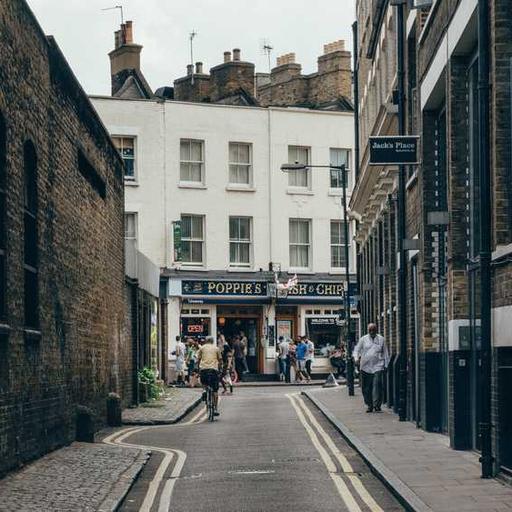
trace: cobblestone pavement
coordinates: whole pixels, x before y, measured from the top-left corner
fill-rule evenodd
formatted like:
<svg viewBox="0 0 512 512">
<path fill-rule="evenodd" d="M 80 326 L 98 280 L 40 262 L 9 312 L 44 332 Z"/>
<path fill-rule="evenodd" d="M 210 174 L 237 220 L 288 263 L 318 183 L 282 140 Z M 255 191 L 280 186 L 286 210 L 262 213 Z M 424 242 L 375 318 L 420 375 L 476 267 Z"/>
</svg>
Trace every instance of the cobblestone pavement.
<svg viewBox="0 0 512 512">
<path fill-rule="evenodd" d="M 394 478 L 399 486 L 403 485 L 406 493 L 412 492 L 412 499 L 419 498 L 417 510 L 440 512 L 462 511 L 467 512 L 512 512 L 512 488 L 494 479 L 481 479 L 478 454 L 470 451 L 457 451 L 449 448 L 449 438 L 445 435 L 427 432 L 418 428 L 411 421 L 399 422 L 397 416 L 385 408 L 381 414 L 366 414 L 359 387 L 356 390 L 356 397 L 348 398 L 346 387 L 328 390 L 308 390 L 307 394 L 319 401 L 321 406 L 338 422 L 349 439 L 360 446 L 374 458 L 379 467 Z"/>
<path fill-rule="evenodd" d="M 48 454 L 18 471 L 10 474 L 0 481 L 0 512 L 65 512 L 114 511 L 127 492 L 149 457 L 149 452 L 100 444 L 75 443 Z"/>
<path fill-rule="evenodd" d="M 194 406 L 198 404 L 201 398 L 201 393 L 199 388 L 192 389 L 188 388 L 167 388 L 164 397 L 157 401 L 142 404 L 138 407 L 125 409 L 122 414 L 122 420 L 124 424 L 131 425 L 143 425 L 172 424 L 178 421 L 191 410 Z"/>
</svg>

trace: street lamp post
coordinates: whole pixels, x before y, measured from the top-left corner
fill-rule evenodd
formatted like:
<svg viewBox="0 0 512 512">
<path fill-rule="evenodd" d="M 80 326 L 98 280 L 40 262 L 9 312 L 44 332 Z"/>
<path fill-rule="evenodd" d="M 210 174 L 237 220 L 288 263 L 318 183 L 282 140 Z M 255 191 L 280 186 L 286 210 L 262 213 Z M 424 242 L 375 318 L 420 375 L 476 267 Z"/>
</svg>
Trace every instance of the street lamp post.
<svg viewBox="0 0 512 512">
<path fill-rule="evenodd" d="M 344 228 L 344 236 L 345 242 L 344 246 L 345 266 L 345 273 L 346 289 L 344 299 L 345 315 L 347 359 L 346 363 L 347 383 L 348 392 L 349 396 L 354 396 L 354 366 L 352 354 L 353 344 L 351 324 L 350 296 L 349 293 L 350 275 L 349 266 L 349 244 L 348 246 L 349 237 L 346 190 L 347 190 L 346 172 L 346 168 L 345 164 L 339 165 L 315 165 L 293 164 L 283 164 L 280 171 L 287 172 L 297 170 L 305 170 L 313 168 L 327 168 L 331 170 L 336 170 L 341 172 L 342 178 L 342 201 Z"/>
</svg>

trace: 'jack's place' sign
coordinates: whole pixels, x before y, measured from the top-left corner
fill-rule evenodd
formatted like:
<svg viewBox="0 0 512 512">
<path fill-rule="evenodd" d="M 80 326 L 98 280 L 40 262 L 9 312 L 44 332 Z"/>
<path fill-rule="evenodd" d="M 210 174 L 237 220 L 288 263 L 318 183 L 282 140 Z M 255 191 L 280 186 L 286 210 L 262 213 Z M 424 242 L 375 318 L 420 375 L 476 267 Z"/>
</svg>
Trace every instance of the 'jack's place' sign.
<svg viewBox="0 0 512 512">
<path fill-rule="evenodd" d="M 378 136 L 369 138 L 370 150 L 370 165 L 409 165 L 418 164 L 418 136 Z"/>
</svg>

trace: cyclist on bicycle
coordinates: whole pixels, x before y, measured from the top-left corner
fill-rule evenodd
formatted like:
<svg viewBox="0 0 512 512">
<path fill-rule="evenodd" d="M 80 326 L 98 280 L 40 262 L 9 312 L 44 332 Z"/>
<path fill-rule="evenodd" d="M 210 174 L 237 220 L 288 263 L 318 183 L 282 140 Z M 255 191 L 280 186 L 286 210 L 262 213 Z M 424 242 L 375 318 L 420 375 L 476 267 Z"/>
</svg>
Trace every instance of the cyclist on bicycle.
<svg viewBox="0 0 512 512">
<path fill-rule="evenodd" d="M 211 386 L 213 393 L 213 401 L 215 409 L 214 415 L 219 417 L 219 413 L 217 409 L 218 405 L 219 375 L 219 367 L 222 360 L 220 351 L 214 342 L 214 337 L 208 336 L 205 340 L 205 344 L 200 347 L 197 353 L 197 361 L 200 372 L 200 379 L 205 391 L 203 394 L 203 400 L 206 400 L 206 387 Z"/>
</svg>

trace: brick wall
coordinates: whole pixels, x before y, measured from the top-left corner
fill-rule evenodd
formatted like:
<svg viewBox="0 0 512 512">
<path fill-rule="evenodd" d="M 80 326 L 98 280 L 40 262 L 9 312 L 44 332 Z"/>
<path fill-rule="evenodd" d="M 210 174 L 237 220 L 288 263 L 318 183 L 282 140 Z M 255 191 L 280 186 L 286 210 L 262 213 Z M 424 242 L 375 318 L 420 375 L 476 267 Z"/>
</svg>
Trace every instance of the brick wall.
<svg viewBox="0 0 512 512">
<path fill-rule="evenodd" d="M 125 402 L 129 399 L 130 344 L 125 332 L 123 289 L 124 284 L 123 191 L 122 164 L 103 127 L 53 41 L 46 38 L 23 0 L 0 3 L 0 108 L 7 125 L 7 324 L 0 337 L 1 368 L 0 389 L 0 473 L 74 439 L 76 405 L 81 404 L 94 409 L 99 425 L 104 417 L 106 396 L 111 390 L 121 393 Z M 37 156 L 39 299 L 40 334 L 28 337 L 24 328 L 23 211 L 23 145 L 29 139 L 34 145 Z M 78 152 L 79 148 L 90 164 L 94 176 L 88 180 L 78 170 Z M 92 184 L 104 187 L 104 198 Z"/>
</svg>

